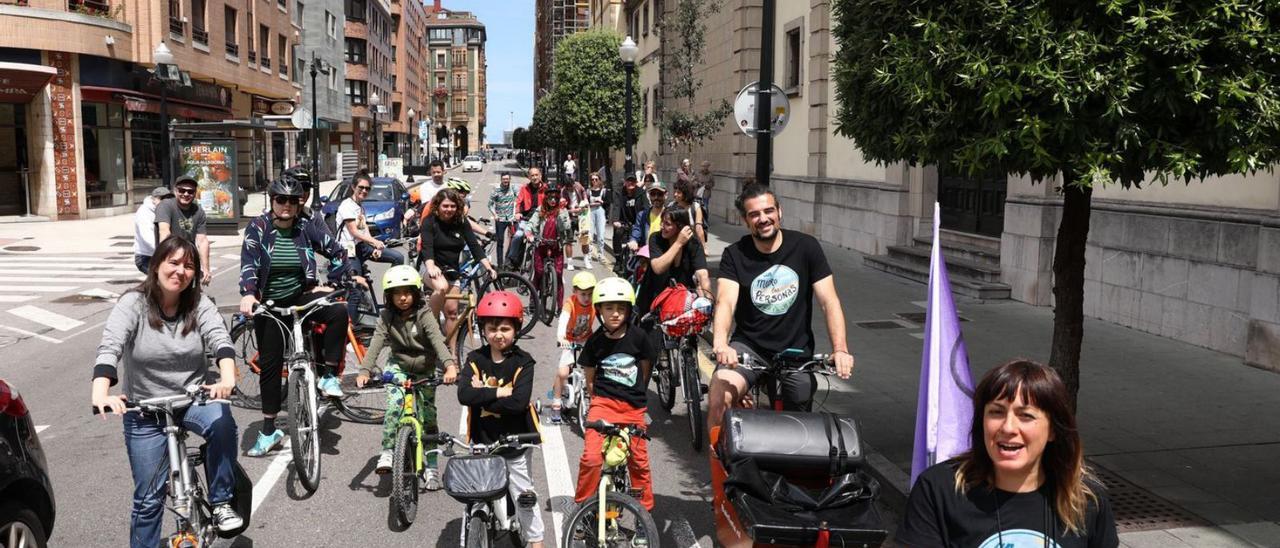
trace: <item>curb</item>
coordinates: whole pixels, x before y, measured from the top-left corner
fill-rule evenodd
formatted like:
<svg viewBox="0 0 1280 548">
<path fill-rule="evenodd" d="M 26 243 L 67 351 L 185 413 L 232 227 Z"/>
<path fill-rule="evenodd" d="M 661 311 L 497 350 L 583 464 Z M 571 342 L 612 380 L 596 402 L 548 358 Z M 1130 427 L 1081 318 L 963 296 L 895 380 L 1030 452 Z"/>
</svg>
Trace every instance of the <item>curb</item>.
<svg viewBox="0 0 1280 548">
<path fill-rule="evenodd" d="M 880 501 L 891 509 L 900 514 L 904 511 L 909 493 L 910 477 L 871 446 L 863 440 L 862 445 L 868 472 L 881 483 Z"/>
</svg>

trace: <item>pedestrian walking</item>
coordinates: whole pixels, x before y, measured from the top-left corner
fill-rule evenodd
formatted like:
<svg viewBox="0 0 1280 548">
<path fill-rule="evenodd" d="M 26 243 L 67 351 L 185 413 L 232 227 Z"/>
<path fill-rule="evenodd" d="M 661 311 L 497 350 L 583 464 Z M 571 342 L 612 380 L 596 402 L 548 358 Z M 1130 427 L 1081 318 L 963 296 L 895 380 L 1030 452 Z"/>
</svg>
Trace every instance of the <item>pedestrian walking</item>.
<svg viewBox="0 0 1280 548">
<path fill-rule="evenodd" d="M 134 246 L 133 246 L 135 265 L 139 271 L 145 274 L 156 245 L 156 231 L 155 227 L 156 207 L 165 199 L 170 198 L 174 195 L 166 187 L 156 187 L 150 195 L 139 207 L 136 211 L 134 220 L 135 230 Z"/>
<path fill-rule="evenodd" d="M 711 171 L 711 162 L 704 160 L 701 164 L 700 168 L 695 178 L 696 183 L 695 190 L 696 198 L 702 205 L 704 212 L 709 212 L 709 199 L 712 191 L 715 185 L 715 181 Z"/>
<path fill-rule="evenodd" d="M 591 245 L 590 255 L 597 261 L 601 261 L 605 244 L 606 214 L 610 208 L 612 199 L 610 190 L 605 184 L 599 173 L 592 173 L 590 180 L 591 187 L 587 192 L 587 197 L 589 208 L 588 214 Z"/>
<path fill-rule="evenodd" d="M 563 175 L 566 182 L 572 182 L 576 181 L 577 164 L 572 154 L 568 154 L 566 159 L 563 164 Z"/>
</svg>

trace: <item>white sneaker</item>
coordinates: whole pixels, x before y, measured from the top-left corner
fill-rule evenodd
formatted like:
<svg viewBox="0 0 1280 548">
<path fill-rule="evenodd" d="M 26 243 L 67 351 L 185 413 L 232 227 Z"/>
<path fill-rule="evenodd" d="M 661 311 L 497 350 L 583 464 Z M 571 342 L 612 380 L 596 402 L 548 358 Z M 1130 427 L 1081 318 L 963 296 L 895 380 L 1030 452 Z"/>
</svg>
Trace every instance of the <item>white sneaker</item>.
<svg viewBox="0 0 1280 548">
<path fill-rule="evenodd" d="M 393 464 L 393 454 L 392 450 L 382 450 L 379 455 L 375 471 L 378 474 L 387 474 L 391 472 Z"/>
<path fill-rule="evenodd" d="M 229 503 L 223 503 L 214 507 L 213 512 L 213 519 L 219 531 L 226 532 L 233 531 L 239 528 L 243 525 L 243 519 L 232 507 Z"/>
<path fill-rule="evenodd" d="M 590 256 L 584 256 L 583 258 L 584 266 L 586 270 L 591 270 L 593 267 Z"/>
<path fill-rule="evenodd" d="M 566 264 L 565 269 L 568 271 L 572 271 L 576 270 L 575 266 L 573 265 L 571 261 L 566 261 Z"/>
<path fill-rule="evenodd" d="M 424 488 L 429 491 L 439 491 L 442 487 L 440 476 L 437 470 L 432 468 L 427 468 L 425 471 Z"/>
</svg>

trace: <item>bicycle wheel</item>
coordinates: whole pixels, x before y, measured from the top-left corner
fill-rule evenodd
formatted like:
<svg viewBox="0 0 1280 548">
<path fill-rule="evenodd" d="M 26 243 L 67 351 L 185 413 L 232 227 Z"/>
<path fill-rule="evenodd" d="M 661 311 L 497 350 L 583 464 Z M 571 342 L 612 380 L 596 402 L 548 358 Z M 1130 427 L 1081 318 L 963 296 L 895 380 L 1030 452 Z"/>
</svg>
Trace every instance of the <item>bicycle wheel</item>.
<svg viewBox="0 0 1280 548">
<path fill-rule="evenodd" d="M 606 514 L 617 517 L 606 518 L 604 538 L 599 538 L 598 495 L 583 502 L 572 511 L 564 529 L 562 546 L 570 548 L 603 547 L 619 547 L 648 546 L 652 548 L 660 548 L 659 532 L 652 517 L 637 500 L 621 493 L 609 491 L 606 497 Z"/>
<path fill-rule="evenodd" d="M 233 326 L 230 334 L 236 353 L 236 386 L 233 392 L 231 400 L 236 406 L 248 409 L 261 409 L 261 381 L 257 362 L 258 356 L 258 349 L 252 320 L 244 320 Z"/>
<path fill-rule="evenodd" d="M 580 395 L 577 411 L 577 425 L 580 433 L 585 437 L 585 433 L 586 427 L 584 426 L 588 420 L 588 415 L 591 402 L 591 395 L 584 393 Z"/>
<path fill-rule="evenodd" d="M 303 370 L 290 367 L 289 387 L 287 399 L 288 409 L 291 421 L 290 438 L 293 460 L 292 465 L 301 484 L 308 493 L 313 493 L 318 488 L 321 468 L 318 425 L 319 421 L 317 403 L 316 387 L 313 382 L 309 382 Z"/>
<path fill-rule="evenodd" d="M 357 387 L 356 380 L 358 373 L 358 368 L 349 367 L 343 373 L 339 380 L 343 395 L 337 402 L 337 410 L 350 421 L 363 424 L 382 424 L 384 420 L 386 411 L 386 397 L 385 388 L 380 378 L 371 377 L 364 387 Z"/>
<path fill-rule="evenodd" d="M 659 401 L 664 410 L 670 413 L 675 405 L 676 377 L 680 358 L 678 353 L 672 350 L 665 350 L 665 364 L 660 364 L 655 369 L 654 376 L 656 380 Z"/>
<path fill-rule="evenodd" d="M 465 544 L 465 548 L 489 548 L 492 544 L 489 534 L 488 526 L 481 516 L 471 516 L 468 520 L 467 524 Z"/>
<path fill-rule="evenodd" d="M 513 272 L 500 272 L 496 278 L 484 282 L 481 286 L 476 301 L 489 291 L 494 290 L 502 290 L 514 293 L 518 296 L 524 309 L 524 317 L 519 333 L 521 337 L 525 336 L 535 325 L 539 316 L 541 308 L 539 293 L 532 282 L 524 276 Z"/>
<path fill-rule="evenodd" d="M 702 400 L 701 383 L 695 348 L 690 348 L 687 342 L 681 350 L 682 357 L 683 388 L 691 436 L 691 442 L 695 451 L 701 452 L 704 444 L 704 421 L 702 407 Z"/>
<path fill-rule="evenodd" d="M 548 268 L 544 273 L 540 295 L 542 303 L 543 320 L 546 325 L 550 326 L 555 322 L 560 310 L 561 303 L 557 299 L 557 290 L 559 281 L 554 269 Z"/>
<path fill-rule="evenodd" d="M 413 523 L 418 509 L 419 477 L 416 467 L 416 457 L 418 448 L 415 430 L 412 426 L 402 425 L 397 433 L 393 454 L 392 487 L 390 502 L 392 514 L 402 525 L 407 526 Z"/>
<path fill-rule="evenodd" d="M 481 334 L 473 323 L 473 318 L 469 313 L 467 315 L 459 319 L 458 331 L 456 335 L 455 348 L 455 353 L 458 365 L 465 363 L 466 357 L 473 351 L 479 348 L 485 344 L 481 337 Z"/>
</svg>

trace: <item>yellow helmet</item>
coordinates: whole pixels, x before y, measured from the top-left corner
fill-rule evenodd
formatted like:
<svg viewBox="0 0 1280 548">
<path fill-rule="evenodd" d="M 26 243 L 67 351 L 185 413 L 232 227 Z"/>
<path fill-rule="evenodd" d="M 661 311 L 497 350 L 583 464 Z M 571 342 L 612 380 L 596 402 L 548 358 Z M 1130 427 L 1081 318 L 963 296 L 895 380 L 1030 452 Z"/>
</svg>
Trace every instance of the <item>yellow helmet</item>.
<svg viewBox="0 0 1280 548">
<path fill-rule="evenodd" d="M 582 271 L 574 275 L 571 286 L 577 289 L 589 290 L 593 288 L 597 285 L 597 281 L 594 275 L 590 272 L 586 271 Z"/>
<path fill-rule="evenodd" d="M 597 306 L 603 303 L 610 302 L 625 302 L 630 305 L 634 305 L 635 301 L 635 294 L 631 284 L 624 279 L 617 277 L 610 277 L 599 281 L 594 288 L 592 302 Z"/>
<path fill-rule="evenodd" d="M 410 266 L 406 265 L 399 265 L 389 268 L 384 274 L 382 280 L 382 290 L 384 294 L 391 289 L 399 287 L 412 287 L 420 291 L 423 286 L 423 281 L 417 270 Z"/>
</svg>

